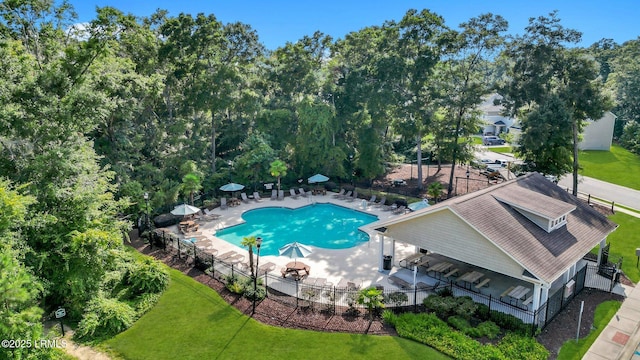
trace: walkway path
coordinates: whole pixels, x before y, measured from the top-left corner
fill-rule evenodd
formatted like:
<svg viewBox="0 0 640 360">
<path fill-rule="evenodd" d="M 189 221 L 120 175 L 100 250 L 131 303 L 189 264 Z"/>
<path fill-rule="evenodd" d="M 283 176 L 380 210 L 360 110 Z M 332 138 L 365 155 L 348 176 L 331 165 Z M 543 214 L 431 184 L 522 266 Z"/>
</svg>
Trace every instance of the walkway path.
<svg viewBox="0 0 640 360">
<path fill-rule="evenodd" d="M 632 359 L 636 360 L 640 359 L 640 286 L 636 286 L 630 293 L 615 316 L 611 320 L 590 348 L 583 358 L 583 360 L 605 360 L 622 359 L 627 360 Z"/>
</svg>

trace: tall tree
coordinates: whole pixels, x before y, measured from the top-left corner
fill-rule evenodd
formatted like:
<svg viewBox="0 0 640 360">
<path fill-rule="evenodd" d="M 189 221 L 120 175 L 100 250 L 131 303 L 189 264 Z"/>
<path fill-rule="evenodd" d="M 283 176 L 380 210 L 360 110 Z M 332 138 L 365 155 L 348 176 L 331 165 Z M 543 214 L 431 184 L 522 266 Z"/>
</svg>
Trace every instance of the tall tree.
<svg viewBox="0 0 640 360">
<path fill-rule="evenodd" d="M 578 154 L 579 136 L 583 129 L 587 119 L 599 120 L 604 111 L 611 108 L 610 101 L 602 90 L 602 86 L 597 79 L 599 70 L 592 58 L 587 57 L 582 49 L 567 49 L 565 44 L 578 43 L 582 34 L 576 30 L 563 28 L 554 11 L 547 17 L 530 18 L 525 35 L 517 38 L 509 45 L 505 53 L 512 63 L 509 73 L 510 79 L 503 90 L 507 106 L 512 115 L 518 113 L 523 115 L 535 108 L 542 105 L 544 101 L 555 98 L 549 95 L 555 94 L 565 103 L 564 107 L 571 115 L 571 126 L 564 129 L 573 139 L 573 157 L 572 161 L 573 179 L 573 194 L 578 195 L 578 173 L 579 167 Z"/>
<path fill-rule="evenodd" d="M 551 99 L 546 99 L 541 105 L 526 115 L 521 122 L 522 132 L 516 152 L 527 163 L 531 165 L 531 169 L 546 175 L 552 175 L 558 178 L 571 170 L 573 143 L 572 135 L 565 130 L 571 126 L 571 115 L 558 95 L 550 94 Z"/>
<path fill-rule="evenodd" d="M 476 133 L 479 127 L 479 115 L 476 109 L 482 100 L 482 96 L 488 93 L 490 89 L 484 78 L 486 61 L 500 49 L 504 41 L 503 33 L 508 29 L 508 23 L 501 16 L 490 14 L 484 14 L 460 25 L 462 32 L 451 31 L 448 35 L 448 56 L 441 69 L 442 86 L 444 90 L 443 105 L 448 123 L 444 125 L 450 129 L 447 142 L 450 148 L 451 164 L 451 169 L 447 193 L 448 198 L 452 195 L 456 164 L 461 161 L 468 161 L 471 156 L 471 147 L 469 141 L 464 140 L 472 134 Z"/>
</svg>

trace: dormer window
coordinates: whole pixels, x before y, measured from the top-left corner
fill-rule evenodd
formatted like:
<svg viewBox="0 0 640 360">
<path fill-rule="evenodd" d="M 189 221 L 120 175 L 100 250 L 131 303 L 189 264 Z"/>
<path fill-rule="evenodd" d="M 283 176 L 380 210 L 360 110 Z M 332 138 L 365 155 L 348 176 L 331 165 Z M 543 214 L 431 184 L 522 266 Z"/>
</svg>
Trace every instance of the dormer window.
<svg viewBox="0 0 640 360">
<path fill-rule="evenodd" d="M 576 208 L 576 206 L 550 197 L 530 190 L 521 189 L 518 193 L 506 192 L 492 195 L 499 201 L 508 205 L 547 232 L 560 228 L 567 223 L 567 215 Z"/>
</svg>

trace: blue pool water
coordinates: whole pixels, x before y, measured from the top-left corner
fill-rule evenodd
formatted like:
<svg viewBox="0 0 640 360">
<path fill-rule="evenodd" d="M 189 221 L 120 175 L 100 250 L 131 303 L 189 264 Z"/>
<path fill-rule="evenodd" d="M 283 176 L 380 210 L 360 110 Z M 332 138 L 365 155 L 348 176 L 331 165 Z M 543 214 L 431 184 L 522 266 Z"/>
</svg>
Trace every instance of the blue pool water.
<svg viewBox="0 0 640 360">
<path fill-rule="evenodd" d="M 226 241 L 241 247 L 240 243 L 244 237 L 251 236 L 262 237 L 263 241 L 260 251 L 260 255 L 278 255 L 278 249 L 287 244 L 296 241 L 303 244 L 328 249 L 342 249 L 349 248 L 368 241 L 369 235 L 357 229 L 362 226 L 377 221 L 378 217 L 362 212 L 353 210 L 332 204 L 313 204 L 296 209 L 277 207 L 271 207 L 256 209 L 245 212 L 242 216 L 244 223 L 217 231 L 216 236 Z"/>
</svg>

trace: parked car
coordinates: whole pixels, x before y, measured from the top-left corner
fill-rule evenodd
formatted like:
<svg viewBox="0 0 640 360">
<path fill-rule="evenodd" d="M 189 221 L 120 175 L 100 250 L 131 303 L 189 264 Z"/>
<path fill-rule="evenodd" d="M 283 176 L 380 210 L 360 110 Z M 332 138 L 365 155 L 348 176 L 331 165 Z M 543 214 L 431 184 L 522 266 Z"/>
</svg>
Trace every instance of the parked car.
<svg viewBox="0 0 640 360">
<path fill-rule="evenodd" d="M 488 145 L 501 145 L 505 144 L 505 140 L 502 139 L 497 136 L 484 136 L 483 139 L 483 145 L 487 146 Z"/>
<path fill-rule="evenodd" d="M 507 167 L 509 163 L 509 161 L 505 159 L 497 159 L 496 161 L 495 159 L 495 164 L 498 164 L 502 166 L 503 167 Z"/>
</svg>

